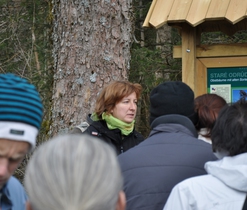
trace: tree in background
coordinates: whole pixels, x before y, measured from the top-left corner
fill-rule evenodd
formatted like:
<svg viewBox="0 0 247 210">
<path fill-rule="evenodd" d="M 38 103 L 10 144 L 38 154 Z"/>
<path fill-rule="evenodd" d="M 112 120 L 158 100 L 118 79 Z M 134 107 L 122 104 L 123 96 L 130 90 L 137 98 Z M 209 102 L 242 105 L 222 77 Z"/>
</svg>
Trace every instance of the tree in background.
<svg viewBox="0 0 247 210">
<path fill-rule="evenodd" d="M 52 83 L 53 79 L 52 61 L 51 52 L 52 44 L 50 40 L 51 34 L 51 15 L 50 17 L 51 8 L 49 2 L 42 0 L 0 0 L 0 49 L 1 47 L 0 56 L 0 73 L 5 73 L 10 72 L 25 78 L 35 85 L 40 93 L 44 106 L 45 106 L 42 127 L 38 139 L 38 144 L 46 140 L 50 122 L 49 120 L 50 116 L 50 103 Z M 29 158 L 27 155 L 20 167 L 15 171 L 15 176 L 21 180 L 23 179 L 25 167 Z"/>
<path fill-rule="evenodd" d="M 140 131 L 143 135 L 147 137 L 150 131 L 149 118 L 149 95 L 152 88 L 162 82 L 169 80 L 181 80 L 181 59 L 172 59 L 172 46 L 181 43 L 181 39 L 178 34 L 176 30 L 166 25 L 157 30 L 152 28 L 143 28 L 142 26 L 147 13 L 149 8 L 152 1 L 148 0 L 135 0 L 134 3 L 135 25 L 134 41 L 132 45 L 131 52 L 131 67 L 129 80 L 137 82 L 141 84 L 143 88 L 143 92 L 141 100 L 139 107 L 136 126 L 138 131 Z"/>
<path fill-rule="evenodd" d="M 4 73 L 11 72 L 27 79 L 37 87 L 41 95 L 45 107 L 49 107 L 50 105 L 52 78 L 53 73 L 51 51 L 52 44 L 50 40 L 51 32 L 51 18 L 50 14 L 51 8 L 49 3 L 44 0 L 0 0 L 0 45 L 1 49 L 0 54 L 0 73 Z M 42 141 L 47 138 L 49 119 L 49 109 L 45 109 L 42 129 L 39 138 Z"/>
<path fill-rule="evenodd" d="M 87 115 L 92 112 L 95 104 L 96 98 L 102 88 L 114 80 L 124 80 L 128 79 L 130 64 L 130 51 L 133 27 L 133 17 L 131 1 L 110 1 L 88 0 L 83 1 L 79 0 L 53 0 L 53 37 L 54 77 L 54 81 L 52 103 L 52 121 L 49 134 L 54 135 L 58 133 L 67 133 L 73 126 L 77 125 L 86 120 Z"/>
</svg>

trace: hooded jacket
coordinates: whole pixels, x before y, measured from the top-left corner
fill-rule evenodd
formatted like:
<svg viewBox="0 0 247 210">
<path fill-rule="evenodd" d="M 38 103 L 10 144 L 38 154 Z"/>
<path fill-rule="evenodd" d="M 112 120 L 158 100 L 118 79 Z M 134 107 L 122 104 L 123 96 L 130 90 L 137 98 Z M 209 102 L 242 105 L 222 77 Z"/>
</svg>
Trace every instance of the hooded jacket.
<svg viewBox="0 0 247 210">
<path fill-rule="evenodd" d="M 204 142 L 197 139 L 197 132 L 193 124 L 189 118 L 181 115 L 166 115 L 155 119 L 151 125 L 152 130 L 148 138 L 137 146 L 118 156 L 124 180 L 124 189 L 127 200 L 127 210 L 162 210 L 167 199 L 173 187 L 178 183 L 190 177 L 206 174 L 204 168 L 204 164 L 210 160 L 216 160 L 216 158 L 212 151 L 210 144 Z"/>
<path fill-rule="evenodd" d="M 5 185 L 0 191 L 0 209 L 5 210 L 25 210 L 26 208 L 27 195 L 23 187 L 19 181 L 13 176 L 11 176 L 7 183 Z"/>
<path fill-rule="evenodd" d="M 90 125 L 84 132 L 86 134 L 90 134 L 88 135 L 94 136 L 111 145 L 115 150 L 117 154 L 118 155 L 137 145 L 144 140 L 144 138 L 139 132 L 135 131 L 135 128 L 130 134 L 126 136 L 122 135 L 120 129 L 116 129 L 110 130 L 107 126 L 106 122 L 103 120 L 96 121 L 92 121 L 89 114 L 87 120 Z"/>
<path fill-rule="evenodd" d="M 247 152 L 239 155 L 231 157 L 225 157 L 221 160 L 208 162 L 205 164 L 205 168 L 209 175 L 200 176 L 188 179 L 180 183 L 174 187 L 166 204 L 163 210 L 175 210 L 173 209 L 186 210 L 241 210 L 243 206 L 246 197 L 247 191 Z"/>
</svg>

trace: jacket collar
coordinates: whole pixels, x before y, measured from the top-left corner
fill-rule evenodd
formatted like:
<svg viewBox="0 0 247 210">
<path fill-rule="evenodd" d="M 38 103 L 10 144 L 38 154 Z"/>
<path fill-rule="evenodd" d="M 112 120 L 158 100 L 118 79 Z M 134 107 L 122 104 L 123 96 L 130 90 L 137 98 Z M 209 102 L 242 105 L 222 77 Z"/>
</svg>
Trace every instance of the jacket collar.
<svg viewBox="0 0 247 210">
<path fill-rule="evenodd" d="M 0 201 L 2 209 L 11 209 L 12 205 L 11 199 L 8 187 L 8 182 L 7 182 L 0 191 Z"/>
<path fill-rule="evenodd" d="M 109 130 L 105 121 L 104 120 L 100 120 L 98 121 L 94 121 L 89 125 L 93 127 L 97 130 L 99 136 L 103 136 L 102 135 L 105 137 L 106 136 L 112 140 L 115 141 L 119 141 L 119 138 L 121 138 L 121 131 L 118 129 Z M 138 138 L 138 136 L 135 130 L 135 128 L 128 136 L 124 136 L 124 138 L 120 140 L 123 141 L 125 141 L 125 138 L 128 137 L 132 136 L 132 135 L 136 138 Z"/>
<path fill-rule="evenodd" d="M 94 122 L 91 118 L 91 114 L 88 114 L 87 117 L 87 121 L 89 124 L 89 125 L 93 123 Z"/>
<path fill-rule="evenodd" d="M 157 118 L 152 122 L 151 127 L 152 130 L 156 127 L 162 124 L 178 124 L 183 126 L 187 128 L 193 135 L 193 136 L 197 138 L 198 136 L 197 130 L 196 130 L 194 125 L 190 119 L 189 118 L 182 115 L 172 114 L 168 115 L 164 115 Z"/>
<path fill-rule="evenodd" d="M 244 153 L 233 156 L 227 156 L 217 161 L 210 161 L 205 164 L 205 170 L 206 170 L 208 174 L 210 174 L 218 179 L 226 185 L 231 188 L 242 192 L 247 192 L 247 184 L 246 186 L 247 178 L 246 168 L 247 162 L 247 153 Z"/>
</svg>

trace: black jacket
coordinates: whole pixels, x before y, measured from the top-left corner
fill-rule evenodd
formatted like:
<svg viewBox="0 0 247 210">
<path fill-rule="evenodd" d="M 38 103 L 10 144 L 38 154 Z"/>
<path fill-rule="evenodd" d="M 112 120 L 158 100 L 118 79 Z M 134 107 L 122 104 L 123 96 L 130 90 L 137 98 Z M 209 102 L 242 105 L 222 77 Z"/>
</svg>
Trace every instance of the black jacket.
<svg viewBox="0 0 247 210">
<path fill-rule="evenodd" d="M 206 174 L 204 167 L 205 162 L 215 160 L 217 160 L 212 151 L 211 145 L 201 140 L 197 139 L 197 133 L 195 128 L 191 121 L 186 117 L 179 115 L 165 115 L 154 120 L 151 126 L 152 130 L 148 138 L 137 146 L 131 149 L 125 153 L 118 156 L 124 179 L 124 190 L 126 194 L 127 202 L 127 206 L 126 210 L 162 210 L 171 191 L 174 186 L 185 179 L 191 177 Z"/>
<path fill-rule="evenodd" d="M 112 130 L 108 129 L 106 122 L 103 120 L 97 121 L 93 121 L 89 118 L 87 119 L 90 125 L 84 132 L 92 136 L 95 136 L 108 143 L 114 147 L 115 148 L 118 155 L 137 145 L 144 140 L 144 138 L 141 134 L 134 130 L 134 131 L 127 136 L 122 135 L 120 130 L 118 129 L 114 129 Z"/>
</svg>

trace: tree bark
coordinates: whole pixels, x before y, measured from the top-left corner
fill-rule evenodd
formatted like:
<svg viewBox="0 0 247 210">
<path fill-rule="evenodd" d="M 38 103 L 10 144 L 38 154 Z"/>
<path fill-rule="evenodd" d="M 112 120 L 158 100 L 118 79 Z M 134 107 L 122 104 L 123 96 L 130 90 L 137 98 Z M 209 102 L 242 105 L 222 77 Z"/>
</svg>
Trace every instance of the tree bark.
<svg viewBox="0 0 247 210">
<path fill-rule="evenodd" d="M 124 80 L 128 79 L 128 75 L 130 58 L 130 49 L 133 27 L 132 20 L 131 1 L 117 0 L 53 0 L 53 6 L 54 24 L 53 37 L 54 47 L 53 51 L 54 63 L 54 69 L 53 104 L 51 109 L 52 113 L 52 121 L 50 131 L 51 136 L 60 133 L 66 133 L 73 127 L 86 120 L 86 116 L 93 111 L 96 99 L 101 89 L 114 80 Z"/>
</svg>

